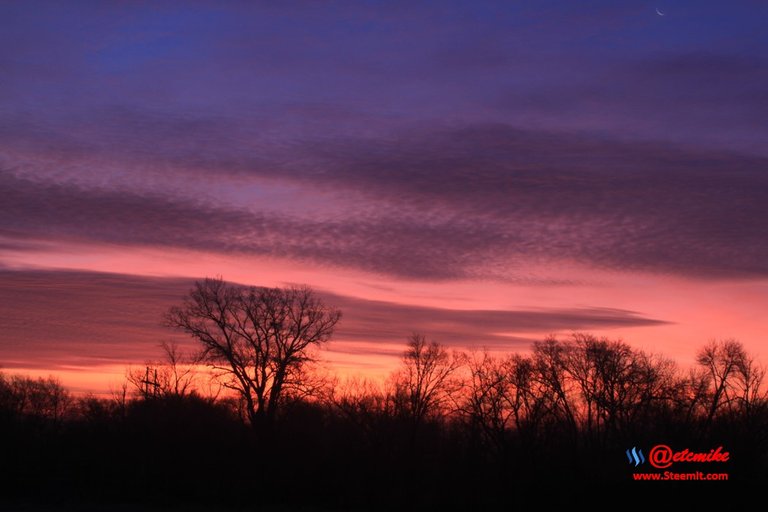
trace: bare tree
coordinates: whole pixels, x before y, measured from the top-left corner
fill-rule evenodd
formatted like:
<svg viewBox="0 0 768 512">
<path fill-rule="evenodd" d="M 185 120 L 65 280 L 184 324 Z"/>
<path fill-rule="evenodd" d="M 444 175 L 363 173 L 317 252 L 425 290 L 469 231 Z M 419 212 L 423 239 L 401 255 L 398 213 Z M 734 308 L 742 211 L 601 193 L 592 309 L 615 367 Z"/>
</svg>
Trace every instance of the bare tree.
<svg viewBox="0 0 768 512">
<path fill-rule="evenodd" d="M 542 342 L 534 342 L 533 351 L 533 363 L 536 370 L 536 378 L 541 387 L 544 396 L 550 397 L 549 413 L 556 419 L 563 420 L 575 434 L 578 428 L 578 407 L 573 402 L 572 384 L 568 369 L 569 352 L 574 348 L 570 345 L 559 341 L 553 336 L 549 336 Z"/>
<path fill-rule="evenodd" d="M 537 379 L 544 387 L 537 394 L 552 404 L 548 413 L 553 418 L 589 435 L 595 440 L 605 440 L 606 436 L 616 436 L 623 430 L 634 427 L 640 420 L 653 414 L 657 409 L 666 407 L 678 391 L 679 381 L 676 377 L 677 368 L 672 361 L 659 356 L 650 355 L 619 340 L 615 341 L 582 333 L 574 333 L 571 340 L 559 341 L 553 338 L 534 344 L 534 361 Z"/>
<path fill-rule="evenodd" d="M 513 354 L 506 360 L 505 365 L 509 374 L 511 390 L 511 405 L 514 416 L 514 423 L 518 432 L 524 434 L 535 434 L 543 418 L 550 411 L 550 406 L 554 401 L 547 386 L 541 383 L 537 376 L 535 363 L 531 358 L 517 354 Z"/>
<path fill-rule="evenodd" d="M 147 362 L 144 368 L 130 368 L 127 373 L 127 379 L 133 386 L 137 394 L 144 399 L 162 397 L 183 397 L 197 392 L 197 377 L 196 366 L 199 362 L 197 358 L 184 354 L 179 347 L 177 342 L 164 342 L 160 345 L 165 357 L 162 361 Z"/>
<path fill-rule="evenodd" d="M 17 417 L 34 417 L 47 419 L 55 424 L 60 423 L 69 412 L 73 402 L 71 395 L 62 385 L 59 380 L 53 377 L 43 378 L 33 378 L 21 375 L 12 375 L 8 376 L 0 371 L 0 408 Z"/>
<path fill-rule="evenodd" d="M 409 338 L 408 347 L 403 356 L 403 368 L 395 374 L 395 391 L 394 396 L 396 411 L 412 419 L 415 424 L 419 423 L 434 413 L 439 413 L 451 397 L 451 392 L 457 388 L 451 377 L 461 364 L 457 357 L 451 357 L 444 347 L 433 341 L 428 343 L 424 335 L 415 333 Z"/>
<path fill-rule="evenodd" d="M 737 370 L 736 384 L 737 394 L 736 398 L 739 402 L 744 413 L 750 415 L 754 412 L 755 406 L 761 404 L 765 404 L 767 398 L 766 393 L 762 386 L 766 371 L 765 367 L 758 363 L 752 356 L 745 354 L 738 363 Z"/>
<path fill-rule="evenodd" d="M 335 386 L 331 402 L 343 417 L 355 424 L 364 432 L 369 435 L 374 434 L 376 430 L 385 419 L 393 415 L 392 402 L 385 391 L 374 381 L 356 378 L 347 379 L 343 384 Z"/>
<path fill-rule="evenodd" d="M 697 361 L 708 373 L 711 390 L 709 406 L 706 418 L 707 425 L 711 423 L 714 417 L 721 408 L 726 407 L 730 408 L 736 393 L 736 383 L 740 368 L 744 368 L 747 356 L 742 344 L 735 340 L 712 341 L 699 351 Z"/>
<path fill-rule="evenodd" d="M 481 353 L 473 352 L 465 359 L 469 370 L 469 377 L 461 410 L 467 418 L 472 426 L 480 430 L 483 436 L 498 450 L 503 446 L 506 432 L 514 421 L 519 419 L 523 401 L 515 385 L 516 370 L 515 366 L 516 360 L 512 357 L 500 359 L 492 356 L 484 349 Z"/>
<path fill-rule="evenodd" d="M 604 396 L 606 371 L 605 363 L 607 362 L 608 344 L 606 340 L 598 340 L 590 335 L 575 333 L 573 337 L 573 342 L 565 353 L 566 357 L 565 364 L 570 376 L 576 384 L 580 395 L 583 415 L 587 434 L 599 433 L 603 414 L 603 408 L 607 401 Z"/>
<path fill-rule="evenodd" d="M 120 418 L 124 418 L 126 417 L 129 400 L 129 392 L 128 394 L 129 384 L 127 381 L 122 381 L 117 388 L 113 387 L 110 390 L 111 400 Z"/>
<path fill-rule="evenodd" d="M 662 358 L 650 356 L 639 350 L 634 349 L 622 341 L 611 341 L 605 338 L 599 339 L 589 334 L 575 333 L 568 354 L 567 365 L 570 376 L 577 384 L 581 401 L 581 411 L 584 417 L 586 432 L 598 436 L 616 432 L 625 427 L 633 425 L 640 415 L 647 414 L 656 403 L 669 397 L 668 387 L 672 384 L 675 369 L 671 361 Z"/>
<path fill-rule="evenodd" d="M 271 423 L 275 417 L 282 399 L 286 393 L 301 392 L 305 378 L 307 365 L 313 361 L 311 349 L 329 340 L 341 315 L 341 311 L 325 305 L 309 287 L 269 288 L 246 287 L 230 284 L 219 278 L 197 282 L 182 305 L 171 309 L 167 316 L 168 324 L 189 334 L 202 344 L 201 359 L 225 377 L 225 386 L 235 391 L 241 397 L 248 420 L 254 427 Z"/>
</svg>

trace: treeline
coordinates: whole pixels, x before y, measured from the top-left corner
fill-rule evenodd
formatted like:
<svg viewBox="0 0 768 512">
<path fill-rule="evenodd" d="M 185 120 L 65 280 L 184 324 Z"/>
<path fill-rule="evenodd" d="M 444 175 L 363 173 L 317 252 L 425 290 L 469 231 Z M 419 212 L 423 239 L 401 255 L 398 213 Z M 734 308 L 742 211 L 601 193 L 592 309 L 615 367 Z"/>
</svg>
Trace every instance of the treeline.
<svg viewBox="0 0 768 512">
<path fill-rule="evenodd" d="M 0 374 L 0 422 L 3 499 L 10 502 L 33 499 L 52 503 L 141 503 L 245 509 L 359 510 L 466 506 L 481 509 L 524 503 L 528 495 L 557 486 L 558 492 L 541 494 L 549 504 L 572 501 L 577 493 L 592 493 L 607 485 L 624 485 L 637 492 L 626 450 L 660 444 L 706 452 L 721 445 L 732 457 L 717 470 L 729 472 L 732 483 L 761 483 L 768 474 L 768 401 L 763 384 L 765 370 L 736 340 L 714 341 L 699 350 L 694 368 L 680 368 L 671 360 L 639 350 L 626 343 L 577 332 L 568 339 L 549 338 L 535 343 L 526 354 L 493 354 L 486 351 L 453 352 L 417 333 L 409 339 L 400 366 L 386 382 L 335 379 L 315 371 L 311 348 L 329 339 L 341 313 L 326 305 L 307 288 L 271 289 L 237 287 L 216 279 L 197 283 L 184 304 L 170 311 L 165 320 L 199 340 L 202 351 L 183 355 L 174 345 L 164 345 L 165 359 L 129 372 L 125 386 L 111 398 L 73 397 L 57 381 Z"/>
<path fill-rule="evenodd" d="M 487 351 L 453 352 L 417 333 L 409 339 L 401 367 L 384 383 L 355 379 L 343 381 L 315 376 L 312 390 L 301 393 L 288 392 L 282 397 L 283 407 L 293 407 L 298 403 L 327 408 L 360 424 L 377 416 L 397 418 L 414 426 L 429 423 L 458 423 L 471 429 L 491 447 L 502 447 L 508 435 L 536 436 L 551 428 L 597 444 L 637 434 L 637 426 L 663 420 L 683 426 L 689 432 L 706 433 L 716 418 L 752 420 L 766 413 L 768 395 L 763 385 L 765 371 L 737 340 L 712 341 L 697 353 L 697 366 L 683 373 L 673 361 L 659 355 L 650 355 L 623 342 L 575 332 L 568 341 L 551 337 L 533 344 L 531 355 L 511 354 L 496 357 Z M 209 373 L 197 371 L 197 362 L 181 355 L 176 345 L 163 345 L 167 360 L 148 362 L 146 368 L 128 370 L 126 384 L 109 399 L 88 396 L 76 398 L 54 378 L 34 378 L 0 372 L 0 413 L 5 422 L 29 422 L 54 427 L 65 422 L 125 412 L 134 402 L 159 399 L 194 400 L 220 407 L 249 425 L 251 420 L 237 396 L 221 392 L 224 386 Z"/>
<path fill-rule="evenodd" d="M 577 333 L 567 340 L 548 339 L 534 344 L 529 355 L 494 356 L 486 352 L 453 352 L 416 334 L 409 341 L 401 366 L 386 383 L 328 381 L 312 395 L 285 394 L 280 413 L 269 430 L 255 429 L 233 395 L 205 396 L 199 392 L 209 377 L 177 358 L 129 375 L 130 387 L 111 398 L 74 397 L 55 380 L 0 374 L 0 420 L 6 500 L 42 499 L 51 503 L 88 502 L 216 503 L 220 506 L 245 507 L 306 505 L 320 509 L 368 508 L 422 500 L 424 505 L 452 502 L 493 506 L 514 502 L 514 494 L 546 483 L 592 485 L 628 483 L 632 469 L 623 455 L 626 448 L 660 443 L 705 451 L 723 445 L 733 456 L 727 468 L 738 482 L 755 482 L 766 477 L 768 446 L 768 404 L 760 383 L 764 372 L 737 341 L 712 342 L 699 351 L 697 367 L 683 372 L 671 360 L 645 353 L 622 342 Z"/>
</svg>

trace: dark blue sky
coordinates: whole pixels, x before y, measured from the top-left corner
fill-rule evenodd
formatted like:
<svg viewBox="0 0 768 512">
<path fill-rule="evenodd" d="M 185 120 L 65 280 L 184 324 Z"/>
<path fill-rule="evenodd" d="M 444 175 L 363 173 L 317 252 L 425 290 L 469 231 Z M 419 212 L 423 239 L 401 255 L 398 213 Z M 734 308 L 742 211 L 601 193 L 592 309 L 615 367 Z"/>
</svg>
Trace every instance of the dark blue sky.
<svg viewBox="0 0 768 512">
<path fill-rule="evenodd" d="M 538 2 L 318 3 L 195 2 L 4 4 L 0 60 L 5 71 L 0 87 L 0 140 L 3 189 L 20 200 L 6 206 L 9 232 L 34 237 L 79 237 L 102 242 L 235 250 L 342 263 L 369 271 L 439 278 L 489 274 L 476 267 L 478 260 L 535 259 L 552 252 L 592 265 L 717 275 L 768 273 L 768 242 L 765 237 L 768 86 L 766 7 L 755 1 L 723 5 L 713 2 Z M 418 238 L 439 249 L 395 259 Z M 186 224 L 196 210 L 208 219 L 192 236 Z M 61 204 L 52 219 L 39 210 L 40 203 Z M 104 210 L 118 196 L 123 210 Z M 626 225 L 634 225 L 637 231 L 627 240 Z M 323 242 L 303 243 L 310 233 Z"/>
<path fill-rule="evenodd" d="M 158 116 L 240 123 L 259 139 L 293 141 L 333 134 L 385 134 L 421 123 L 452 126 L 468 123 L 495 122 L 528 129 L 580 131 L 640 139 L 759 151 L 765 138 L 766 98 L 767 7 L 761 2 L 582 2 L 285 2 L 280 8 L 257 2 L 15 2 L 3 4 L 0 61 L 5 71 L 1 86 L 3 118 L 65 132 L 102 124 L 109 115 Z"/>
</svg>

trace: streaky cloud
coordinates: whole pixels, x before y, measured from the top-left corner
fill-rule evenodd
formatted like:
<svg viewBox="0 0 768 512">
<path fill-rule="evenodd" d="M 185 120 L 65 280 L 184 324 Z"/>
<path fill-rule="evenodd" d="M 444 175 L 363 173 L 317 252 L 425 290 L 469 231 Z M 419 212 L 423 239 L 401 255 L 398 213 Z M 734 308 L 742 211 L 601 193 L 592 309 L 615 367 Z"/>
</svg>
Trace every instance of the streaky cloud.
<svg viewBox="0 0 768 512">
<path fill-rule="evenodd" d="M 176 163 L 169 170 L 180 177 L 206 169 L 221 175 L 289 183 L 311 198 L 314 190 L 339 198 L 340 212 L 328 210 L 324 218 L 263 209 L 246 209 L 181 190 L 142 191 L 53 181 L 14 171 L 0 173 L 0 186 L 8 200 L 3 206 L 5 228 L 29 236 L 71 236 L 116 243 L 178 246 L 224 252 L 234 251 L 332 263 L 386 274 L 431 280 L 484 277 L 526 279 L 514 271 L 530 261 L 556 263 L 565 259 L 600 268 L 674 274 L 706 278 L 748 278 L 768 275 L 768 239 L 758 218 L 768 218 L 768 159 L 716 150 L 682 148 L 660 143 L 623 141 L 584 135 L 523 130 L 497 123 L 445 129 L 422 129 L 392 138 L 333 138 L 320 143 L 298 142 L 285 149 L 253 150 L 254 158 L 238 159 L 236 150 L 227 156 L 227 147 L 203 151 L 203 156 L 184 147 L 151 147 L 149 159 L 170 150 L 164 161 Z"/>
<path fill-rule="evenodd" d="M 163 326 L 161 317 L 169 307 L 181 301 L 193 284 L 194 278 L 170 278 L 74 271 L 0 269 L 0 318 L 4 326 L 0 339 L 0 365 L 7 367 L 42 368 L 126 364 L 160 358 L 159 344 L 165 340 L 175 340 L 191 351 L 196 348 L 190 339 Z M 387 355 L 395 354 L 408 335 L 415 331 L 423 332 L 442 343 L 462 348 L 482 345 L 503 349 L 525 348 L 538 335 L 562 330 L 660 325 L 666 322 L 629 311 L 601 308 L 515 310 L 510 311 L 445 309 L 357 298 L 320 290 L 325 301 L 343 309 L 344 316 L 331 346 L 332 350 L 349 353 Z M 360 348 L 359 342 L 366 342 L 368 348 Z"/>
</svg>

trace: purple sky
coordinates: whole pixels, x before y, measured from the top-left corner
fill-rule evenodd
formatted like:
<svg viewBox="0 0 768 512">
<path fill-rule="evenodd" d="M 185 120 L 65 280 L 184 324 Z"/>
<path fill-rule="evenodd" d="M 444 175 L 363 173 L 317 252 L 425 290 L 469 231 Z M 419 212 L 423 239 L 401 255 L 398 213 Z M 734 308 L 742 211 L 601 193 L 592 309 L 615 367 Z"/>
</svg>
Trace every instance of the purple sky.
<svg viewBox="0 0 768 512">
<path fill-rule="evenodd" d="M 600 1 L 444 2 L 41 2 L 0 3 L 0 267 L 6 284 L 0 291 L 0 366 L 52 369 L 65 365 L 121 364 L 150 357 L 165 332 L 158 324 L 163 310 L 182 296 L 192 280 L 210 274 L 257 285 L 307 281 L 348 312 L 333 350 L 360 355 L 344 365 L 364 367 L 371 353 L 396 353 L 404 336 L 416 329 L 452 345 L 483 344 L 515 349 L 548 333 L 579 329 L 625 333 L 638 343 L 674 353 L 689 353 L 709 337 L 737 336 L 751 347 L 761 347 L 768 267 L 768 7 L 764 2 Z"/>
</svg>

